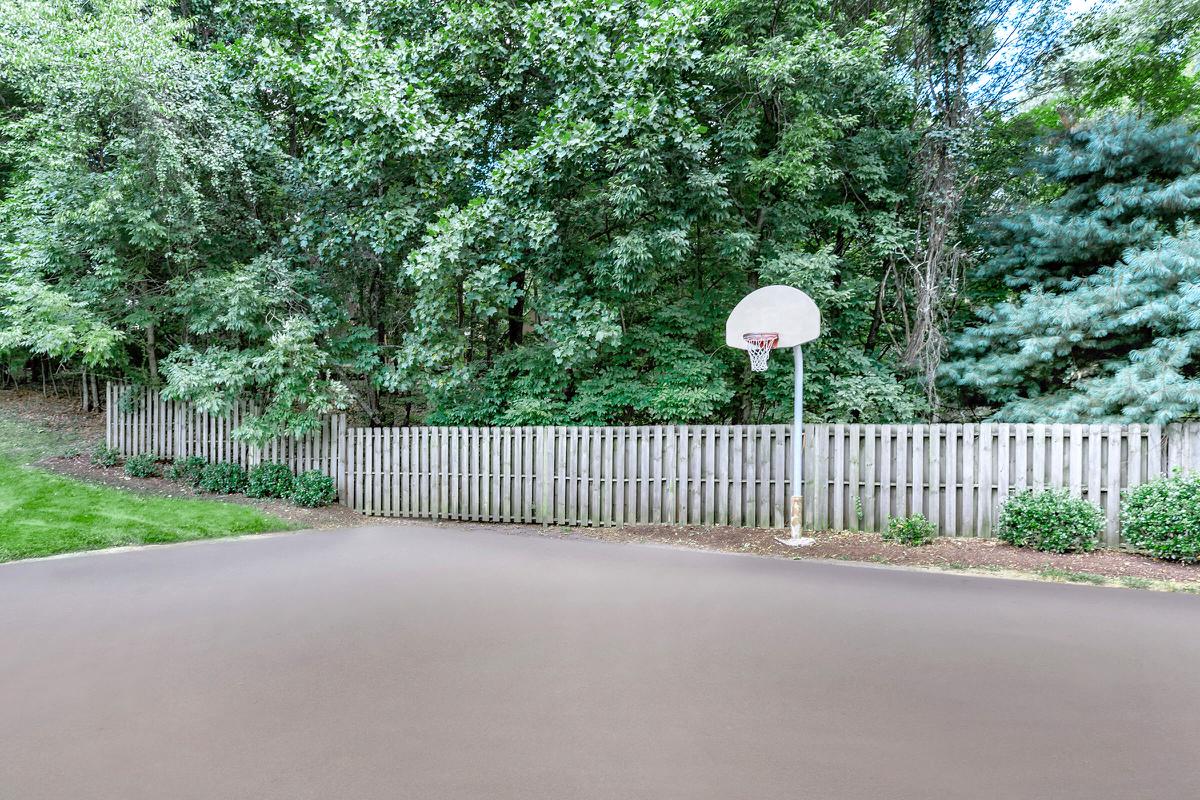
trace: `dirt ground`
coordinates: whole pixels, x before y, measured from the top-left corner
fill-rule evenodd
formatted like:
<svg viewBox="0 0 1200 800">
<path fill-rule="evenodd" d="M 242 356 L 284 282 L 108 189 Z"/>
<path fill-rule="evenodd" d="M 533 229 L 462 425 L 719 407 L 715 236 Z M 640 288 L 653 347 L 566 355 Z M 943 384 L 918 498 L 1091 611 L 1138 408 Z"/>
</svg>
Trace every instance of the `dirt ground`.
<svg viewBox="0 0 1200 800">
<path fill-rule="evenodd" d="M 0 408 L 6 416 L 24 421 L 39 428 L 51 431 L 73 433 L 81 439 L 82 446 L 86 449 L 103 440 L 105 429 L 105 420 L 102 412 L 85 413 L 81 410 L 79 399 L 51 394 L 43 395 L 41 391 L 28 389 L 2 389 L 0 393 Z"/>
<path fill-rule="evenodd" d="M 817 540 L 813 546 L 795 550 L 774 541 L 784 531 L 754 528 L 689 526 L 628 526 L 609 528 L 575 528 L 448 522 L 434 523 L 456 527 L 466 525 L 514 534 L 594 539 L 632 543 L 646 543 L 784 558 L 831 559 L 1097 583 L 1109 580 L 1118 585 L 1200 591 L 1200 565 L 1159 560 L 1119 550 L 1102 549 L 1092 553 L 1055 555 L 1014 547 L 995 540 L 943 538 L 923 547 L 909 547 L 884 541 L 879 534 L 843 531 L 810 532 Z M 363 516 L 341 505 L 318 509 L 303 509 L 285 501 L 209 495 L 161 478 L 140 479 L 127 477 L 120 468 L 105 469 L 90 465 L 88 451 L 103 438 L 103 414 L 81 414 L 76 401 L 43 396 L 39 391 L 0 391 L 0 410 L 48 430 L 75 432 L 84 444 L 79 455 L 43 459 L 38 466 L 82 480 L 169 497 L 199 497 L 249 505 L 304 528 L 323 529 L 369 525 L 405 526 L 413 521 Z"/>
</svg>

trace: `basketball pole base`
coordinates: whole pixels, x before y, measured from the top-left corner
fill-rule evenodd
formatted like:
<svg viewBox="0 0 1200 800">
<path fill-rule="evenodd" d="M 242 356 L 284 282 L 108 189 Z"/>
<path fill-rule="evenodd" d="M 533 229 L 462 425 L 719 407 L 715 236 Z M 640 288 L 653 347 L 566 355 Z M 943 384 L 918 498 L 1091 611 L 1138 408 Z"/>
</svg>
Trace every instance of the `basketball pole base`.
<svg viewBox="0 0 1200 800">
<path fill-rule="evenodd" d="M 791 499 L 791 537 L 787 539 L 775 537 L 776 541 L 786 546 L 795 548 L 811 546 L 815 544 L 815 538 L 801 536 L 803 515 L 802 510 L 802 497 L 794 495 Z"/>
</svg>

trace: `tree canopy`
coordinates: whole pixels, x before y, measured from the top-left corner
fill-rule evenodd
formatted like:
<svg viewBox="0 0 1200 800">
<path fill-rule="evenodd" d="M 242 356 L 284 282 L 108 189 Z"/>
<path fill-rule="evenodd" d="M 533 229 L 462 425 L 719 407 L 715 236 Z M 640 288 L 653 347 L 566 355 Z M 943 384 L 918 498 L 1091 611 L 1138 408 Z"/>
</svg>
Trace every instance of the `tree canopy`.
<svg viewBox="0 0 1200 800">
<path fill-rule="evenodd" d="M 1200 408 L 1182 388 L 1195 374 L 1176 354 L 1192 323 L 1171 321 L 1157 338 L 1131 316 L 1124 341 L 1021 365 L 1017 381 L 1003 379 L 1005 353 L 1025 352 L 1039 315 L 1059 313 L 1046 298 L 1074 307 L 1085 282 L 1105 269 L 1144 270 L 1128 247 L 1177 253 L 1183 284 L 1160 278 L 1152 295 L 1180 307 L 1191 270 L 1188 215 L 1163 200 L 1190 167 L 1159 168 L 1163 147 L 1188 149 L 1195 112 L 1196 17 L 1181 4 L 1136 0 L 1107 5 L 1070 24 L 1061 2 L 1042 0 L 899 0 L 877 4 L 783 0 L 354 0 L 231 0 L 222 4 L 157 0 L 0 0 L 0 350 L 16 373 L 25 359 L 48 359 L 158 386 L 215 413 L 247 394 L 264 410 L 240 432 L 254 439 L 310 429 L 323 412 L 345 407 L 369 421 L 456 424 L 608 424 L 781 421 L 790 413 L 791 363 L 781 358 L 764 378 L 722 344 L 722 319 L 742 295 L 761 284 L 786 283 L 809 292 L 824 312 L 824 335 L 807 348 L 809 409 L 818 420 L 897 422 L 967 414 L 1188 416 Z M 1179 365 L 1174 399 L 1079 405 L 1082 376 L 1121 375 L 1120 359 L 1147 352 Z M 1114 194 L 1139 191 L 1141 204 L 1109 246 L 1055 256 L 1063 241 L 1015 232 L 1050 218 L 1101 216 Z M 1120 177 L 1085 178 L 1058 163 L 1091 146 L 1124 165 Z M 1116 127 L 1119 153 L 1085 140 Z M 1031 320 L 994 331 L 1018 307 Z M 950 341 L 961 346 L 941 368 Z"/>
</svg>

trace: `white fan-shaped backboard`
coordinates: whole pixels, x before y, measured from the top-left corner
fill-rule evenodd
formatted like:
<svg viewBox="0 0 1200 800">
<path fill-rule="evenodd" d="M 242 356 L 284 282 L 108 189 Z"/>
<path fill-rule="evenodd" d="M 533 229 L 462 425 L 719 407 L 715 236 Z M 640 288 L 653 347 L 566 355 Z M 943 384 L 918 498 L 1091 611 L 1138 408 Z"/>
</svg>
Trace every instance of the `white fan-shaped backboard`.
<svg viewBox="0 0 1200 800">
<path fill-rule="evenodd" d="M 813 340 L 819 336 L 821 327 L 820 312 L 813 300 L 805 293 L 792 287 L 783 285 L 771 285 L 757 289 L 744 297 L 731 312 L 726 323 L 726 345 L 741 349 L 749 349 L 749 343 L 742 337 L 749 333 L 777 333 L 779 337 L 777 348 L 791 348 Z"/>
</svg>

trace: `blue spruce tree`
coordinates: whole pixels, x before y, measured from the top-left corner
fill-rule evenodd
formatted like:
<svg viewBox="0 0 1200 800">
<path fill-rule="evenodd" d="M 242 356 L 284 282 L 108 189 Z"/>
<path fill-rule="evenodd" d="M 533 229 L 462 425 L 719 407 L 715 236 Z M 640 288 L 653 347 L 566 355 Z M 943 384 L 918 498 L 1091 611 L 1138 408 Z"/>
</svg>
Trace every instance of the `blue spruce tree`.
<svg viewBox="0 0 1200 800">
<path fill-rule="evenodd" d="M 1200 135 L 1178 123 L 1157 126 L 1136 116 L 1096 121 L 1065 133 L 1033 166 L 1046 182 L 1050 198 L 988 225 L 989 258 L 982 275 L 1004 282 L 1008 298 L 982 311 L 980 324 L 967 329 L 955 342 L 956 358 L 944 367 L 943 377 L 962 388 L 967 401 L 981 401 L 997 409 L 997 418 L 1028 421 L 1149 421 L 1161 423 L 1200 415 Z"/>
</svg>

